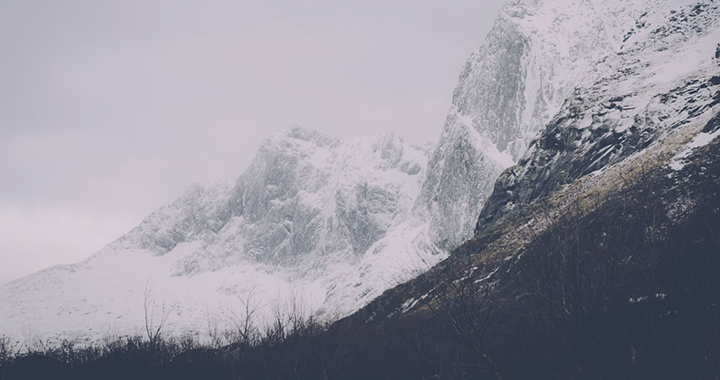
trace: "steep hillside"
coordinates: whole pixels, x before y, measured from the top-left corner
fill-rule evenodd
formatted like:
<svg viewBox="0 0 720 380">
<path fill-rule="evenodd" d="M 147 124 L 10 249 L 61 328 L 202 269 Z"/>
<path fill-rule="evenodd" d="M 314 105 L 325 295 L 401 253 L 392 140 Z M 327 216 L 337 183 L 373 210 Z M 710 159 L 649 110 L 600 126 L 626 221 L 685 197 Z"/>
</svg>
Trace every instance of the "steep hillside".
<svg viewBox="0 0 720 380">
<path fill-rule="evenodd" d="M 688 215 L 698 212 L 696 198 L 712 197 L 718 180 L 712 175 L 702 173 L 710 168 L 696 162 L 692 171 L 681 173 L 692 160 L 707 161 L 700 153 L 717 145 L 720 134 L 720 59 L 716 57 L 720 38 L 720 7 L 713 2 L 700 2 L 677 8 L 656 16 L 652 29 L 622 51 L 603 60 L 605 67 L 586 87 L 579 87 L 532 144 L 528 155 L 515 166 L 508 168 L 498 179 L 492 194 L 482 211 L 474 237 L 458 248 L 445 263 L 471 256 L 475 264 L 463 270 L 474 277 L 490 279 L 499 265 L 507 265 L 521 259 L 523 247 L 557 224 L 571 217 L 581 218 L 627 191 L 650 191 L 652 197 L 662 198 L 667 223 L 682 222 Z M 712 192 L 702 195 L 689 189 L 692 182 Z M 434 281 L 448 282 L 452 279 L 438 278 Z M 661 197 L 679 191 L 681 195 Z M 707 165 L 716 165 L 713 157 Z M 419 297 L 427 300 L 430 293 Z M 421 305 L 415 301 L 405 305 Z"/>
</svg>

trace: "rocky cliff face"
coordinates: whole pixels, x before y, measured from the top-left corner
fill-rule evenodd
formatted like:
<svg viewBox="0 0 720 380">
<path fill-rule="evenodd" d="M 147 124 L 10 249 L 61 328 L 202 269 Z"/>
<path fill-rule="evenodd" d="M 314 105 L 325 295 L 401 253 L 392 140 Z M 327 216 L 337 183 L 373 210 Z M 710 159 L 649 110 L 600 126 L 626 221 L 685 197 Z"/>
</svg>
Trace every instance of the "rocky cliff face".
<svg viewBox="0 0 720 380">
<path fill-rule="evenodd" d="M 602 58 L 615 52 L 623 46 L 626 34 L 635 29 L 635 20 L 670 5 L 668 1 L 623 1 L 601 2 L 582 0 L 556 1 L 510 1 L 504 6 L 481 48 L 470 57 L 461 74 L 453 98 L 453 102 L 437 147 L 428 164 L 428 175 L 415 208 L 426 212 L 431 222 L 431 236 L 445 248 L 452 249 L 472 236 L 477 217 L 491 191 L 498 175 L 525 155 L 529 144 L 557 112 L 574 89 L 603 66 Z"/>
<path fill-rule="evenodd" d="M 149 249 L 158 254 L 166 254 L 183 242 L 199 240 L 216 248 L 211 257 L 186 262 L 186 269 L 177 274 L 189 274 L 199 270 L 208 270 L 228 264 L 223 261 L 240 258 L 283 267 L 313 266 L 329 257 L 343 261 L 357 259 L 375 242 L 382 238 L 409 208 L 416 196 L 426 165 L 427 148 L 406 143 L 402 138 L 391 134 L 342 142 L 334 138 L 294 126 L 270 138 L 260 149 L 250 166 L 233 184 L 219 183 L 208 186 L 195 186 L 171 205 L 153 214 L 128 235 L 119 240 L 127 246 Z"/>
<path fill-rule="evenodd" d="M 643 13 L 623 37 L 624 43 L 618 51 L 604 59 L 565 103 L 532 145 L 530 153 L 518 165 L 507 170 L 496 184 L 493 194 L 479 218 L 478 230 L 482 230 L 516 207 L 525 205 L 575 180 L 590 174 L 595 174 L 627 159 L 638 159 L 649 147 L 665 143 L 665 137 L 692 132 L 683 130 L 686 126 L 705 122 L 715 114 L 719 103 L 720 70 L 715 54 L 719 38 L 717 5 L 713 2 L 699 2 L 690 4 L 665 4 L 665 8 L 658 7 Z"/>
</svg>

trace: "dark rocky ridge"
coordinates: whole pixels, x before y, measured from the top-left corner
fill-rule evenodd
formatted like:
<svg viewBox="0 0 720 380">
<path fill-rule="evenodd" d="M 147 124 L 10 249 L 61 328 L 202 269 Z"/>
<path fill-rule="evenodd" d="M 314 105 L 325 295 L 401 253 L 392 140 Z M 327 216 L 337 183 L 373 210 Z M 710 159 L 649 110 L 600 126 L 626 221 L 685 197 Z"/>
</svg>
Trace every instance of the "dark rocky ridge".
<svg viewBox="0 0 720 380">
<path fill-rule="evenodd" d="M 713 3 L 698 3 L 689 11 L 670 16 L 666 25 L 656 28 L 648 39 L 614 57 L 609 58 L 610 72 L 587 88 L 579 88 L 533 143 L 529 154 L 516 166 L 507 169 L 499 178 L 478 219 L 476 234 L 491 225 L 514 207 L 521 207 L 566 185 L 577 179 L 622 161 L 629 157 L 646 149 L 652 144 L 676 129 L 700 119 L 720 103 L 719 70 L 699 70 L 697 74 L 678 79 L 677 85 L 668 88 L 652 84 L 653 72 L 669 47 L 675 47 L 693 39 L 707 35 L 718 24 L 718 6 Z M 643 89 L 634 88 L 627 85 L 642 85 Z M 617 88 L 627 88 L 626 92 L 618 92 Z M 643 102 L 642 97 L 650 97 L 649 101 Z M 712 56 L 712 51 L 707 51 L 708 58 Z"/>
</svg>

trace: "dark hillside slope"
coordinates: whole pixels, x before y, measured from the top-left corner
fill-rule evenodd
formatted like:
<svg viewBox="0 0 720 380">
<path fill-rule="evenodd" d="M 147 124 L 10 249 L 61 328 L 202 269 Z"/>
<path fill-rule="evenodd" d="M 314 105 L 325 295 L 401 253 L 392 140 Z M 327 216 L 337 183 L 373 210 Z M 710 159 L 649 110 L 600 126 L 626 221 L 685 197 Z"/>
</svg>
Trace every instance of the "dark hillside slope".
<svg viewBox="0 0 720 380">
<path fill-rule="evenodd" d="M 665 167 L 654 167 L 632 178 L 623 188 L 604 197 L 574 202 L 565 213 L 539 233 L 528 231 L 529 243 L 497 260 L 489 260 L 502 237 L 490 230 L 458 249 L 453 256 L 424 276 L 391 291 L 354 318 L 382 319 L 379 314 L 391 314 L 411 337 L 416 354 L 438 365 L 438 371 L 446 373 L 456 367 L 486 367 L 498 371 L 502 378 L 700 378 L 715 379 L 720 372 L 720 147 L 717 141 L 694 152 L 688 164 L 678 172 Z M 707 125 L 708 131 L 718 121 L 717 117 Z M 469 371 L 461 371 L 466 377 L 472 377 Z M 550 200 L 539 200 L 545 206 Z"/>
</svg>

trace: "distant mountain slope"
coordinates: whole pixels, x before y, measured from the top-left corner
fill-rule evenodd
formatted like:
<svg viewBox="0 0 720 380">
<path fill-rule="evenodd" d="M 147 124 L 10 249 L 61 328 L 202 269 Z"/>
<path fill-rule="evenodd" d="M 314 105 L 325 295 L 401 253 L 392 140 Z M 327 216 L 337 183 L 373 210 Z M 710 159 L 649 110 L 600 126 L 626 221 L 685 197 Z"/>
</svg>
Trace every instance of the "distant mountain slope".
<svg viewBox="0 0 720 380">
<path fill-rule="evenodd" d="M 80 264 L 54 267 L 12 282 L 0 288 L 0 317 L 3 333 L 47 336 L 62 333 L 98 336 L 116 331 L 124 333 L 144 326 L 144 302 L 146 289 L 161 314 L 160 303 L 173 312 L 168 319 L 168 331 L 206 331 L 209 323 L 230 323 L 229 317 L 251 293 L 258 308 L 256 323 L 260 324 L 276 308 L 282 308 L 294 301 L 302 303 L 306 312 L 320 312 L 330 317 L 350 313 L 390 286 L 408 278 L 426 253 L 431 262 L 436 250 L 417 247 L 401 239 L 404 229 L 413 228 L 405 222 L 421 185 L 429 148 L 412 145 L 393 134 L 343 141 L 297 127 L 289 127 L 264 143 L 250 167 L 233 183 L 223 181 L 193 187 L 172 203 L 151 214 L 137 227 Z M 402 223 L 403 230 L 393 232 Z"/>
</svg>

